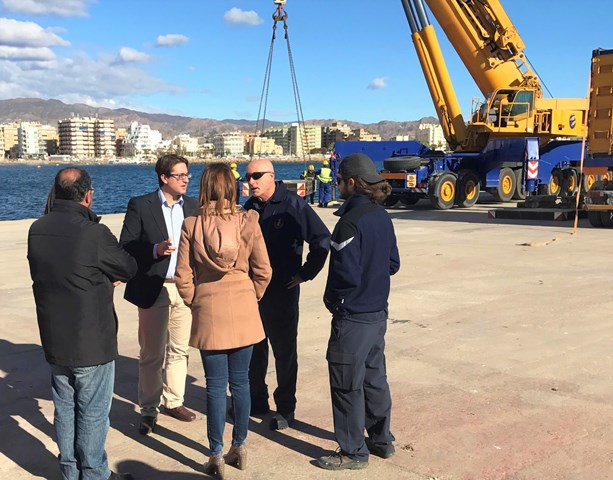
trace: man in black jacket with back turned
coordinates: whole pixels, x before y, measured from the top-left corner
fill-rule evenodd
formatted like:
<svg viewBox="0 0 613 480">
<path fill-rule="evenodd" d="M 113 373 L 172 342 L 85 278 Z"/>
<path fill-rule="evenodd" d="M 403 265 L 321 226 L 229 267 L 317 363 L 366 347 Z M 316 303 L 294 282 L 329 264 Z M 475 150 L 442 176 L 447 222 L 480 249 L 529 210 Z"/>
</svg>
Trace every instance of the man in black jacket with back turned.
<svg viewBox="0 0 613 480">
<path fill-rule="evenodd" d="M 47 360 L 51 367 L 52 394 L 55 408 L 54 422 L 59 450 L 59 460 L 63 480 L 98 479 L 131 479 L 130 475 L 120 475 L 110 471 L 104 446 L 108 429 L 114 381 L 118 323 L 113 303 L 114 286 L 131 278 L 137 271 L 136 261 L 118 245 L 117 239 L 90 209 L 94 192 L 89 174 L 83 169 L 71 167 L 59 171 L 54 182 L 55 199 L 49 213 L 32 224 L 28 237 L 28 257 L 42 345 Z"/>
</svg>

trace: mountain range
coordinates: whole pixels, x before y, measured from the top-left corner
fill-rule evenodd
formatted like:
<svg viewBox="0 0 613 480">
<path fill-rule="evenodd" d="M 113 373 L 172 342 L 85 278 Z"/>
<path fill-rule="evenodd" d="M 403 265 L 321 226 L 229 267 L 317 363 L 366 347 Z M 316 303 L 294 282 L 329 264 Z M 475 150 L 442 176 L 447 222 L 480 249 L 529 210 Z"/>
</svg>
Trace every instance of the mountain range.
<svg viewBox="0 0 613 480">
<path fill-rule="evenodd" d="M 96 117 L 103 119 L 113 119 L 117 128 L 128 127 L 133 121 L 150 125 L 152 129 L 159 130 L 165 138 L 183 133 L 208 137 L 221 133 L 239 130 L 246 131 L 255 131 L 256 121 L 241 119 L 227 119 L 219 120 L 207 118 L 197 118 L 159 113 L 149 113 L 132 110 L 126 108 L 112 109 L 101 107 L 95 107 L 84 104 L 68 104 L 52 99 L 47 100 L 34 98 L 18 98 L 14 99 L 0 100 L 0 124 L 19 121 L 35 121 L 45 124 L 57 125 L 57 121 L 75 116 Z M 393 138 L 397 135 L 413 135 L 421 123 L 439 123 L 435 117 L 425 117 L 418 120 L 399 122 L 384 120 L 376 123 L 364 124 L 350 120 L 330 119 L 319 119 L 305 120 L 305 124 L 329 125 L 335 121 L 347 125 L 353 129 L 363 128 L 370 133 L 381 135 L 383 140 Z M 284 124 L 284 123 L 266 120 L 265 127 Z"/>
</svg>

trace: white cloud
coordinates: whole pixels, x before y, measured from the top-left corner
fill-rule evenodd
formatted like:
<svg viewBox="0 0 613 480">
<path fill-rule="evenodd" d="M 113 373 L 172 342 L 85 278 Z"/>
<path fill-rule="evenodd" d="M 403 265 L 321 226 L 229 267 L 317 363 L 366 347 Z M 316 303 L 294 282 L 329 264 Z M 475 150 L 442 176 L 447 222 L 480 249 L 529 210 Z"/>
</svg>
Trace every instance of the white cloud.
<svg viewBox="0 0 613 480">
<path fill-rule="evenodd" d="M 28 47 L 22 48 L 7 46 L 0 46 L 0 59 L 19 61 L 47 61 L 55 58 L 55 54 L 51 49 L 44 47 L 37 48 L 33 47 Z"/>
<path fill-rule="evenodd" d="M 248 11 L 244 11 L 236 7 L 234 7 L 228 11 L 224 15 L 224 22 L 231 24 L 242 24 L 246 25 L 255 26 L 259 25 L 263 23 L 263 21 L 256 12 L 252 10 Z"/>
<path fill-rule="evenodd" d="M 170 47 L 179 46 L 188 43 L 190 40 L 190 38 L 184 35 L 180 34 L 169 34 L 165 35 L 161 35 L 157 37 L 155 45 L 158 47 Z"/>
<path fill-rule="evenodd" d="M 38 24 L 31 22 L 24 22 L 6 18 L 0 18 L 0 45 L 4 46 L 23 47 L 40 47 L 67 46 L 71 44 L 49 29 L 44 29 Z"/>
<path fill-rule="evenodd" d="M 88 6 L 96 0 L 1 0 L 1 4 L 4 9 L 11 12 L 35 15 L 54 15 L 66 17 L 73 16 L 86 16 Z"/>
<path fill-rule="evenodd" d="M 181 94 L 181 88 L 153 76 L 142 70 L 138 64 L 130 63 L 116 63 L 114 57 L 108 55 L 95 60 L 82 53 L 73 59 L 57 58 L 44 62 L 18 62 L 0 59 L 0 99 L 21 97 L 54 98 L 71 103 L 77 101 L 90 104 L 109 106 L 111 101 L 126 106 L 129 102 L 128 98 L 133 95 L 146 96 L 162 93 Z"/>
<path fill-rule="evenodd" d="M 387 87 L 387 78 L 385 77 L 379 77 L 374 79 L 368 84 L 367 88 L 373 90 L 383 89 Z"/>
<path fill-rule="evenodd" d="M 145 63 L 149 62 L 151 58 L 147 53 L 141 52 L 129 47 L 122 47 L 119 52 L 118 56 L 115 62 L 116 64 L 139 63 Z"/>
</svg>

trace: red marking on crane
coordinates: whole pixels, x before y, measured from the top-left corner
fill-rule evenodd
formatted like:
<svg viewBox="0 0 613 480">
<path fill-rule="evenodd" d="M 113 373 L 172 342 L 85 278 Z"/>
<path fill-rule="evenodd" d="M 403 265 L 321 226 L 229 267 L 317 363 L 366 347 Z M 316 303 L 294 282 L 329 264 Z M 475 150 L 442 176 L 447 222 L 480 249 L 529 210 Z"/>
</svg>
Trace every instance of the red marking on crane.
<svg viewBox="0 0 613 480">
<path fill-rule="evenodd" d="M 528 167 L 527 176 L 528 179 L 536 179 L 538 176 L 538 161 L 534 160 L 530 160 L 528 163 Z"/>
</svg>

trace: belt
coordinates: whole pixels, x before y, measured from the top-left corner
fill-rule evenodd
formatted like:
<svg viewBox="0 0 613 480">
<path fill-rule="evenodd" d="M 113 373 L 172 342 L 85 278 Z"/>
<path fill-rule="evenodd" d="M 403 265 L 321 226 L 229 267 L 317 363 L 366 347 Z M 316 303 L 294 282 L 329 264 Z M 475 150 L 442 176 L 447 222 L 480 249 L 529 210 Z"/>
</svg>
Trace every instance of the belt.
<svg viewBox="0 0 613 480">
<path fill-rule="evenodd" d="M 169 283 L 174 284 L 176 283 L 174 279 L 166 279 L 165 278 L 164 283 Z"/>
</svg>

